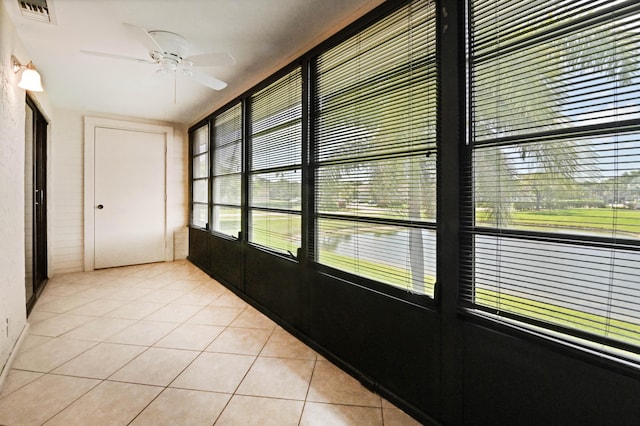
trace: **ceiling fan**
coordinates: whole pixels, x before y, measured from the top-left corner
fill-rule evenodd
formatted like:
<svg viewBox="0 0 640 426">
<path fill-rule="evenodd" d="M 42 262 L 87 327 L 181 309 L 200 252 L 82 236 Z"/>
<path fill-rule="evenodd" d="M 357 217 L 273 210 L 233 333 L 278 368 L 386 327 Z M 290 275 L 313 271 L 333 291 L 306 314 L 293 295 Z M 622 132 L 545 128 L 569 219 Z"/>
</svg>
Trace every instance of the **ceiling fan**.
<svg viewBox="0 0 640 426">
<path fill-rule="evenodd" d="M 180 71 L 199 83 L 215 90 L 221 90 L 228 86 L 225 82 L 198 70 L 194 70 L 192 66 L 222 66 L 235 64 L 235 59 L 228 53 L 208 53 L 188 57 L 189 43 L 184 37 L 172 32 L 157 30 L 148 31 L 143 28 L 124 22 L 125 27 L 133 38 L 149 50 L 149 58 L 139 58 L 116 54 L 85 50 L 81 50 L 82 53 L 97 56 L 154 64 L 159 66 L 157 72 L 163 74 Z"/>
</svg>

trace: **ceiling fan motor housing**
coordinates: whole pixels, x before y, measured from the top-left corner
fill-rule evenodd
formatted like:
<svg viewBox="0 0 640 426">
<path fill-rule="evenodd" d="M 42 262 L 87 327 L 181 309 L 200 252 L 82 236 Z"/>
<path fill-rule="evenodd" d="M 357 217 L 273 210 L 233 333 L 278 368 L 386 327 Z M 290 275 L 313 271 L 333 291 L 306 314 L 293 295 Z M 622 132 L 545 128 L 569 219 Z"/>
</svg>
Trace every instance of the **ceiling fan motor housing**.
<svg viewBox="0 0 640 426">
<path fill-rule="evenodd" d="M 175 71 L 178 67 L 178 66 L 187 55 L 188 51 L 188 41 L 179 35 L 168 31 L 149 31 L 149 33 L 163 50 L 162 52 L 158 51 L 151 51 L 150 54 L 151 58 L 159 63 L 162 71 Z"/>
</svg>

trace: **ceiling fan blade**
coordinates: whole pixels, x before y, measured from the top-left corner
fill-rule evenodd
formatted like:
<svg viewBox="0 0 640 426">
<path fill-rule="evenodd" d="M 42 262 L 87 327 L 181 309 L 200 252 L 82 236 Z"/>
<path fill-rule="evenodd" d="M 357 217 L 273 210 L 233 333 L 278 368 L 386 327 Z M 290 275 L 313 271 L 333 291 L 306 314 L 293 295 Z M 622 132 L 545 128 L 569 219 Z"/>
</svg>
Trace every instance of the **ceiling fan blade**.
<svg viewBox="0 0 640 426">
<path fill-rule="evenodd" d="M 221 90 L 227 87 L 227 83 L 226 83 L 207 74 L 194 70 L 190 70 L 186 74 L 196 81 L 215 90 Z"/>
<path fill-rule="evenodd" d="M 155 64 L 155 61 L 145 59 L 132 57 L 123 55 L 115 54 L 100 52 L 84 50 L 80 50 L 81 53 L 94 56 L 105 57 L 114 59 L 127 60 L 145 63 L 151 64 Z"/>
<path fill-rule="evenodd" d="M 191 61 L 196 66 L 228 66 L 235 65 L 236 61 L 234 57 L 230 54 L 225 52 L 226 53 L 209 53 L 196 55 L 185 58 L 185 60 Z"/>
<path fill-rule="evenodd" d="M 150 51 L 154 51 L 163 52 L 163 48 L 162 48 L 148 31 L 143 28 L 127 23 L 123 23 L 133 38 L 134 38 L 144 46 Z"/>
</svg>

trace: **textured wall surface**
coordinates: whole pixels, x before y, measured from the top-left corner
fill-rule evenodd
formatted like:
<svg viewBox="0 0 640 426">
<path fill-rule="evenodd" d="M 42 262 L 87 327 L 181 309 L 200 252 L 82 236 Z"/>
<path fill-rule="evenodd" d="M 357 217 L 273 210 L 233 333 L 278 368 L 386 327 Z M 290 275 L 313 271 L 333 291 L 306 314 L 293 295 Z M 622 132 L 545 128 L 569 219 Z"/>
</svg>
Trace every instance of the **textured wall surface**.
<svg viewBox="0 0 640 426">
<path fill-rule="evenodd" d="M 49 206 L 50 220 L 49 234 L 50 242 L 50 250 L 49 257 L 51 261 L 50 275 L 83 270 L 83 176 L 83 118 L 81 113 L 57 109 L 55 122 L 52 123 L 52 137 L 49 142 L 51 146 Z"/>
<path fill-rule="evenodd" d="M 0 371 L 3 369 L 26 323 L 25 296 L 24 200 L 25 110 L 25 92 L 17 87 L 17 78 L 11 67 L 11 55 L 20 53 L 20 45 L 13 25 L 9 19 L 2 3 L 0 3 L 0 221 Z"/>
</svg>

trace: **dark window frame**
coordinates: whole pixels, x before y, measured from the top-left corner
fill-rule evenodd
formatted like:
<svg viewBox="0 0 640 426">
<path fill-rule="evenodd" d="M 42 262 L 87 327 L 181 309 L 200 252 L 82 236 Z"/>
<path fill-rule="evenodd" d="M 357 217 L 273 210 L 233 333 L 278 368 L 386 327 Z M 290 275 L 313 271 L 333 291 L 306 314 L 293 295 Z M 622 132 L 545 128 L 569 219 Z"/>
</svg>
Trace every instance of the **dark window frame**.
<svg viewBox="0 0 640 426">
<path fill-rule="evenodd" d="M 189 203 L 190 207 L 189 212 L 189 225 L 198 229 L 209 229 L 211 216 L 210 215 L 211 191 L 210 185 L 211 179 L 211 132 L 209 122 L 205 121 L 193 127 L 189 131 L 189 183 Z M 196 133 L 205 128 L 207 132 L 207 147 L 206 151 L 195 153 L 194 148 Z M 207 198 L 206 202 L 194 201 L 194 182 L 201 181 L 206 182 Z M 194 177 L 194 161 L 196 157 L 202 157 L 206 157 L 207 165 L 207 175 L 203 177 Z M 194 218 L 194 205 L 202 206 L 206 206 L 207 212 L 207 220 L 203 227 L 195 223 Z"/>
<path fill-rule="evenodd" d="M 434 208 L 433 216 L 428 218 L 415 218 L 416 212 L 411 212 L 411 203 L 397 218 L 397 207 L 390 207 L 403 199 L 390 192 L 380 202 L 390 203 L 388 207 L 364 206 L 353 214 L 327 211 L 322 202 L 326 197 L 322 189 L 323 181 L 334 181 L 319 175 L 334 168 L 340 177 L 344 174 L 354 173 L 353 179 L 378 181 L 384 185 L 391 182 L 384 181 L 392 176 L 398 185 L 412 186 L 411 182 L 422 178 L 423 171 L 416 171 L 431 162 L 434 176 L 433 188 L 434 194 L 424 200 L 437 205 L 438 171 L 437 116 L 437 94 L 432 104 L 426 101 L 422 108 L 433 108 L 433 117 L 421 110 L 414 112 L 414 104 L 408 105 L 410 126 L 414 125 L 414 116 L 422 117 L 416 120 L 416 127 L 432 125 L 431 133 L 425 133 L 426 141 L 414 143 L 414 139 L 419 133 L 404 135 L 398 143 L 400 116 L 396 116 L 398 109 L 394 107 L 383 112 L 373 113 L 379 119 L 393 118 L 393 139 L 387 139 L 388 135 L 383 134 L 381 145 L 363 143 L 363 149 L 374 150 L 364 155 L 360 149 L 354 150 L 342 141 L 351 141 L 353 130 L 336 131 L 328 127 L 333 139 L 319 142 L 318 137 L 323 125 L 317 120 L 325 113 L 324 104 L 330 105 L 332 101 L 360 91 L 367 92 L 370 85 L 380 85 L 380 90 L 359 102 L 360 98 L 352 103 L 341 103 L 327 107 L 329 115 L 342 108 L 358 110 L 360 104 L 364 104 L 363 108 L 379 109 L 372 105 L 365 105 L 379 96 L 388 101 L 398 101 L 401 96 L 413 96 L 414 81 L 420 82 L 420 92 L 429 97 L 434 83 L 433 91 L 437 93 L 436 73 L 438 52 L 436 43 L 437 11 L 434 2 L 408 2 L 404 6 L 388 14 L 373 26 L 369 26 L 326 49 L 312 59 L 312 68 L 314 88 L 311 115 L 315 120 L 310 123 L 313 129 L 311 136 L 313 152 L 311 167 L 314 178 L 315 205 L 314 216 L 314 235 L 321 239 L 323 234 L 318 228 L 320 221 L 346 224 L 354 226 L 387 228 L 410 234 L 420 232 L 422 259 L 431 259 L 435 270 L 433 287 L 437 287 L 437 257 L 434 253 L 431 257 L 425 252 L 430 246 L 423 240 L 425 231 L 432 234 L 433 244 L 437 247 L 437 209 Z M 316 245 L 309 252 L 310 260 L 316 262 L 319 268 L 328 273 L 353 280 L 366 280 L 368 286 L 387 292 L 403 291 L 411 293 L 412 298 L 424 298 L 432 302 L 435 297 L 436 289 L 431 289 L 421 280 L 424 290 L 413 291 L 402 286 L 415 286 L 415 280 L 404 277 L 394 269 L 355 273 L 321 261 L 318 257 L 321 248 Z M 366 55 L 380 56 L 380 64 L 386 60 L 394 64 L 390 66 L 385 66 L 378 72 L 371 75 L 365 64 L 362 78 L 345 87 L 343 80 L 330 77 L 327 84 L 340 86 L 333 92 L 321 92 L 325 87 L 318 87 L 322 56 L 330 53 L 326 72 L 331 73 Z M 396 63 L 396 54 L 399 59 L 405 50 L 395 48 L 398 39 L 407 36 L 405 31 L 396 33 L 410 18 L 412 23 L 406 27 L 413 29 L 413 25 L 424 25 L 429 31 L 417 33 L 414 37 L 427 39 L 423 44 L 409 36 L 407 40 L 411 47 L 410 59 L 405 63 Z M 397 168 L 399 163 L 411 163 L 411 179 L 406 182 L 398 180 L 407 172 Z M 408 241 L 398 243 L 398 250 L 409 249 L 411 236 Z M 354 268 L 360 270 L 360 250 L 354 259 Z M 434 49 L 430 51 L 413 50 L 414 42 L 424 49 Z M 389 86 L 388 82 L 397 78 L 399 85 Z M 411 87 L 411 94 L 404 94 L 405 84 Z M 372 237 L 368 250 L 375 250 Z M 346 73 L 345 80 L 354 78 L 352 74 Z M 416 61 L 413 54 L 425 56 Z M 379 35 L 383 30 L 387 34 L 384 39 Z M 375 266 L 361 266 L 367 271 Z M 394 287 L 394 290 L 385 290 L 384 286 Z M 417 24 L 411 20 L 418 14 Z M 361 43 L 370 47 L 357 48 Z M 422 12 L 429 18 L 419 17 Z M 429 272 L 426 264 L 423 273 Z M 403 79 L 409 79 L 412 83 L 406 83 Z M 339 152 L 345 147 L 348 152 Z M 427 114 L 424 118 L 417 114 Z"/>
<path fill-rule="evenodd" d="M 211 219 L 209 229 L 212 234 L 227 238 L 239 240 L 242 234 L 243 200 L 244 161 L 245 155 L 244 114 L 244 104 L 240 101 L 235 101 L 211 117 L 210 132 L 211 155 L 210 160 L 210 184 L 211 188 L 210 209 L 210 215 Z M 217 123 L 217 119 L 226 114 L 234 114 L 233 108 L 238 108 L 239 123 L 237 129 L 238 137 L 222 144 L 218 144 L 219 133 L 219 127 Z M 226 178 L 237 177 L 239 189 L 238 197 L 238 203 L 230 203 L 218 202 L 215 198 L 219 196 L 217 193 L 216 181 Z M 240 224 L 237 230 L 237 234 L 227 233 L 222 230 L 217 224 L 215 208 L 237 210 Z M 216 170 L 216 166 L 221 165 L 218 160 L 221 150 L 237 144 L 239 148 L 239 157 L 237 161 L 237 171 L 219 172 Z M 234 117 L 229 117 L 230 122 Z"/>
<path fill-rule="evenodd" d="M 292 259 L 297 259 L 302 245 L 303 236 L 302 219 L 302 205 L 303 159 L 304 128 L 303 123 L 304 111 L 304 91 L 303 68 L 300 64 L 292 67 L 287 67 L 284 73 L 279 73 L 275 79 L 268 84 L 255 91 L 245 100 L 246 128 L 246 170 L 247 200 L 246 204 L 247 216 L 247 242 L 256 248 L 277 254 L 288 256 Z M 263 175 L 292 173 L 300 173 L 300 193 L 299 208 L 295 209 L 291 206 L 275 207 L 268 205 L 259 205 L 252 199 L 253 177 Z M 283 248 L 268 243 L 262 244 L 256 241 L 252 228 L 253 212 L 280 214 L 300 217 L 300 241 L 297 247 Z M 269 115 L 269 106 L 265 106 L 261 114 L 268 114 L 259 122 L 255 121 L 256 110 L 255 106 L 257 102 L 266 100 L 268 96 L 277 93 L 278 89 L 299 91 L 300 109 L 300 115 L 295 117 L 285 113 L 285 121 L 279 120 L 277 116 Z M 294 150 L 286 154 L 299 157 L 299 161 L 282 161 L 271 164 L 268 153 L 261 149 L 260 164 L 255 164 L 257 148 L 264 148 L 255 145 L 256 140 L 261 136 L 268 135 L 279 130 L 288 129 L 300 122 L 300 132 L 296 136 L 296 140 L 281 137 L 277 138 L 281 149 L 288 151 L 290 144 Z M 279 105 L 283 100 L 280 96 L 272 100 Z M 269 237 L 269 231 L 264 229 L 265 237 Z M 289 84 L 299 84 L 298 88 L 289 86 Z M 270 205 L 271 199 L 269 194 L 266 201 Z M 260 124 L 260 130 L 255 129 L 256 124 Z"/>
<path fill-rule="evenodd" d="M 463 153 L 464 160 L 461 170 L 463 194 L 462 199 L 462 230 L 460 252 L 461 273 L 460 296 L 460 306 L 466 314 L 487 320 L 501 322 L 545 336 L 553 340 L 559 339 L 569 345 L 577 345 L 589 351 L 594 351 L 637 361 L 637 355 L 640 351 L 640 344 L 629 343 L 620 337 L 609 337 L 609 324 L 613 317 L 609 317 L 614 302 L 608 301 L 607 316 L 600 324 L 597 314 L 591 314 L 587 307 L 583 314 L 580 308 L 581 304 L 587 305 L 596 303 L 601 297 L 586 284 L 571 287 L 570 291 L 574 299 L 568 309 L 562 304 L 565 290 L 561 283 L 571 279 L 563 276 L 562 268 L 568 271 L 568 266 L 553 266 L 556 262 L 563 265 L 565 257 L 581 255 L 586 259 L 585 251 L 610 251 L 612 258 L 640 253 L 640 240 L 604 236 L 550 229 L 529 229 L 502 221 L 499 214 L 494 214 L 496 222 L 494 226 L 478 219 L 476 204 L 484 198 L 475 191 L 480 184 L 475 180 L 474 164 L 483 165 L 480 155 L 492 151 L 505 158 L 513 152 L 525 152 L 530 147 L 543 146 L 549 157 L 574 158 L 576 163 L 592 161 L 594 165 L 599 161 L 598 154 L 585 150 L 598 143 L 592 141 L 607 137 L 617 138 L 629 131 L 640 134 L 640 118 L 618 120 L 617 111 L 607 119 L 594 123 L 583 117 L 584 113 L 580 111 L 579 89 L 572 88 L 577 77 L 562 69 L 560 53 L 548 56 L 536 72 L 543 73 L 543 67 L 557 66 L 557 72 L 564 72 L 559 89 L 567 91 L 566 96 L 560 99 L 557 107 L 562 118 L 566 106 L 568 115 L 567 122 L 561 124 L 553 123 L 551 113 L 548 119 L 534 114 L 543 107 L 533 105 L 522 114 L 531 121 L 507 116 L 508 110 L 504 106 L 496 109 L 496 122 L 500 122 L 499 114 L 505 114 L 505 120 L 512 120 L 503 135 L 491 136 L 485 131 L 476 138 L 475 122 L 479 122 L 474 115 L 476 96 L 481 90 L 474 91 L 475 85 L 482 86 L 474 80 L 474 52 L 473 1 L 469 0 L 467 24 L 469 37 L 469 68 L 467 76 L 468 104 L 468 140 Z M 605 45 L 607 36 L 605 29 L 621 17 L 640 16 L 640 7 L 632 2 L 611 5 L 601 1 L 599 5 L 578 5 L 583 9 L 571 8 L 554 12 L 554 19 L 543 18 L 550 11 L 540 3 L 532 4 L 525 19 L 521 8 L 512 12 L 513 21 L 499 20 L 506 29 L 520 35 L 512 37 L 503 36 L 506 41 L 503 46 L 493 47 L 488 41 L 497 29 L 486 26 L 482 27 L 485 40 L 478 49 L 483 60 L 479 66 L 488 68 L 493 60 L 498 62 L 501 57 L 529 51 L 535 52 L 536 46 L 553 46 L 554 40 L 570 39 L 572 33 L 576 35 L 576 51 L 585 52 L 579 59 L 583 61 L 589 47 L 585 40 L 590 31 L 594 45 Z M 509 273 L 507 262 L 529 246 L 546 248 L 530 258 L 527 254 L 527 262 L 532 262 L 531 268 L 545 264 L 549 271 L 559 267 L 556 278 L 540 277 L 534 281 L 528 266 L 520 266 L 521 272 L 517 277 L 523 292 L 519 297 L 510 292 L 510 285 L 507 278 L 501 278 Z M 479 261 L 490 262 L 480 254 L 482 249 L 478 239 L 495 240 L 497 248 L 493 249 L 498 257 L 494 281 L 498 287 L 497 308 L 476 288 L 483 289 L 477 282 L 477 276 L 483 277 L 476 269 L 484 268 L 484 279 L 488 281 L 488 272 L 492 267 L 481 265 Z M 597 92 L 597 84 L 617 85 L 619 80 L 609 83 L 599 82 L 595 66 L 587 64 L 584 68 L 593 67 L 593 96 L 587 106 L 592 108 L 604 94 Z M 583 140 L 585 144 L 584 151 L 561 156 L 559 145 L 564 141 L 575 144 Z M 533 286 L 548 286 L 548 293 L 544 294 L 544 302 L 532 296 L 536 290 Z M 561 188 L 563 176 L 557 175 L 553 178 L 547 178 L 547 184 Z M 509 189 L 499 183 L 494 191 L 503 199 Z M 611 289 L 615 284 L 610 284 L 609 297 L 623 296 L 624 292 L 616 293 Z M 494 9 L 484 8 L 482 16 L 486 21 L 489 12 L 496 13 Z M 535 178 L 534 173 L 517 176 L 522 180 Z M 519 162 L 526 165 L 526 154 L 520 154 Z M 529 307 L 523 307 L 521 299 L 526 300 L 530 297 Z M 617 67 L 614 75 L 618 76 L 625 71 Z M 604 334 L 592 331 L 604 326 Z M 617 268 L 611 262 L 611 277 Z M 516 63 L 507 59 L 503 59 L 505 64 Z M 586 272 L 587 260 L 582 260 Z M 580 74 L 580 77 L 589 78 L 588 74 Z M 517 97 L 517 92 L 511 92 L 510 96 Z M 504 182 L 515 180 L 505 177 Z M 527 72 L 523 65 L 520 72 Z M 494 84 L 499 87 L 497 76 Z M 630 352 L 625 355 L 618 350 Z M 612 157 L 618 158 L 617 151 Z M 540 97 L 535 102 L 543 102 Z M 550 154 L 555 149 L 558 154 Z M 587 174 L 595 171 L 579 172 Z M 606 59 L 617 53 L 611 53 Z M 502 180 L 501 175 L 495 179 Z M 526 296 L 528 290 L 532 295 Z M 500 256 L 507 260 L 500 260 Z"/>
</svg>

